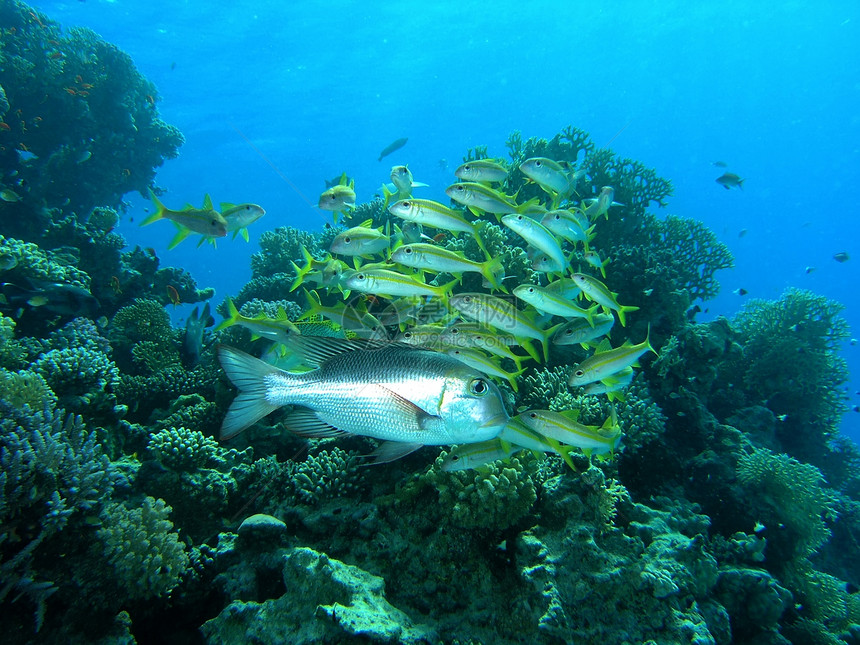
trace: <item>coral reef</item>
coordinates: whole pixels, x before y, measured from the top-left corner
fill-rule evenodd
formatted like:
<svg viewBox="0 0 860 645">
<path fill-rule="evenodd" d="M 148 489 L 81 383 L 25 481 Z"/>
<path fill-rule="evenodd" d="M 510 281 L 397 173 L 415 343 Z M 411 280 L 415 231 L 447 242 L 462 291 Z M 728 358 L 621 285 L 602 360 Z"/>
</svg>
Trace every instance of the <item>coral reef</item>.
<svg viewBox="0 0 860 645">
<path fill-rule="evenodd" d="M 617 402 L 567 385 L 571 367 L 589 354 L 578 346 L 554 346 L 548 363 L 528 369 L 504 399 L 510 413 L 524 409 L 576 410 L 585 425 L 616 420 L 623 432 L 621 448 L 607 460 L 572 452 L 569 460 L 524 451 L 473 470 L 443 472 L 444 451 L 428 447 L 394 463 L 364 469 L 360 463 L 374 442 L 357 437 L 312 440 L 296 437 L 274 416 L 246 432 L 244 450 L 226 449 L 214 439 L 233 394 L 211 350 L 215 340 L 259 351 L 240 326 L 210 333 L 192 370 L 181 361 L 182 331 L 173 327 L 165 304 L 199 302 L 215 295 L 183 269 L 162 266 L 152 249 L 130 249 L 114 230 L 123 215 L 122 195 L 152 187 L 155 167 L 175 154 L 183 136 L 157 117 L 158 94 L 126 55 L 85 29 L 64 31 L 39 12 L 13 0 L 0 5 L 0 89 L 0 156 L 6 177 L 20 177 L 0 206 L 0 310 L 0 629 L 13 642 L 165 641 L 196 637 L 209 641 L 557 643 L 858 642 L 860 566 L 849 558 L 860 536 L 860 451 L 836 433 L 845 406 L 837 390 L 848 374 L 838 352 L 847 332 L 838 304 L 806 291 L 789 290 L 777 301 L 751 301 L 738 316 L 697 325 L 693 305 L 719 293 L 718 272 L 732 265 L 732 253 L 695 219 L 647 212 L 654 205 L 665 207 L 673 185 L 645 165 L 596 147 L 584 131 L 571 127 L 548 139 L 512 134 L 507 143 L 512 168 L 537 155 L 581 169 L 569 205 L 575 207 L 612 185 L 618 205 L 594 222 L 592 248 L 607 259 L 605 284 L 637 312 L 611 331 L 612 346 L 649 337 L 660 356 L 644 363 Z M 319 261 L 342 226 L 328 226 L 318 235 L 287 226 L 264 232 L 251 262 L 252 278 L 233 300 L 243 315 L 297 318 L 308 308 L 301 290 L 289 291 L 307 252 Z M 485 219 L 479 232 L 490 256 L 503 258 L 510 283 L 542 283 L 521 237 Z M 345 216 L 345 226 L 397 224 L 376 198 Z M 436 233 L 440 245 L 480 262 L 486 257 L 473 236 Z M 520 203 L 546 193 L 516 170 L 500 186 Z M 485 291 L 478 275 L 467 275 L 456 290 Z M 584 253 L 564 247 L 575 268 L 586 270 Z M 320 294 L 325 305 L 343 301 L 335 290 Z M 468 160 L 488 157 L 485 145 L 468 151 Z"/>
</svg>

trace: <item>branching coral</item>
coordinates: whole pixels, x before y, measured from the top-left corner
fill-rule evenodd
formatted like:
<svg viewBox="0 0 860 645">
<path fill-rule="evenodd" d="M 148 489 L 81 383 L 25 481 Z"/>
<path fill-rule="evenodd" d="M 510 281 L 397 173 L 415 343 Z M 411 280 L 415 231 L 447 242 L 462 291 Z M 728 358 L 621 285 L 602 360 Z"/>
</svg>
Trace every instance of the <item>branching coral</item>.
<svg viewBox="0 0 860 645">
<path fill-rule="evenodd" d="M 117 361 L 124 372 L 149 374 L 181 364 L 176 334 L 170 324 L 169 316 L 160 303 L 151 299 L 137 299 L 134 304 L 124 307 L 118 311 L 111 322 L 109 336 L 116 350 Z M 146 343 L 144 352 L 140 349 L 134 350 L 142 343 Z"/>
<path fill-rule="evenodd" d="M 6 266 L 12 267 L 3 272 L 3 281 L 8 282 L 16 282 L 22 279 L 67 284 L 89 289 L 90 279 L 86 273 L 78 269 L 74 265 L 58 261 L 56 257 L 41 249 L 35 244 L 10 238 L 6 238 L 0 235 L 0 256 L 5 257 Z M 27 288 L 26 282 L 18 286 Z"/>
<path fill-rule="evenodd" d="M 114 584 L 122 588 L 130 599 L 146 600 L 169 594 L 180 582 L 188 567 L 189 561 L 185 546 L 176 532 L 172 531 L 173 525 L 168 518 L 171 509 L 163 500 L 146 497 L 139 508 L 128 509 L 121 504 L 113 503 L 107 506 L 102 515 L 103 527 L 96 533 L 103 544 L 105 555 L 113 571 Z"/>
<path fill-rule="evenodd" d="M 439 471 L 442 461 L 447 453 L 443 452 L 436 461 L 433 468 L 425 477 L 430 478 L 438 490 L 440 507 L 454 525 L 464 528 L 481 528 L 501 531 L 512 526 L 530 511 L 537 498 L 536 487 L 531 477 L 537 470 L 537 459 L 529 453 L 515 455 L 508 460 L 493 462 L 482 469 L 446 473 Z"/>
<path fill-rule="evenodd" d="M 252 277 L 257 278 L 283 273 L 288 275 L 287 290 L 295 277 L 292 273 L 291 262 L 302 265 L 304 256 L 300 247 L 304 246 L 313 257 L 319 257 L 322 253 L 315 236 L 305 231 L 291 227 L 280 227 L 273 230 L 265 231 L 260 238 L 261 251 L 252 255 L 251 260 Z"/>
<path fill-rule="evenodd" d="M 53 407 L 58 399 L 43 377 L 36 372 L 21 370 L 16 373 L 0 368 L 0 400 L 13 407 L 22 407 L 27 405 L 33 410 L 43 410 L 46 406 Z"/>
<path fill-rule="evenodd" d="M 781 428 L 780 439 L 789 452 L 802 459 L 821 463 L 828 438 L 834 437 L 840 419 L 846 408 L 838 389 L 848 376 L 846 361 L 837 354 L 841 343 L 849 334 L 847 322 L 839 315 L 843 308 L 840 303 L 804 290 L 788 289 L 778 301 L 753 300 L 749 302 L 733 321 L 744 338 L 742 363 L 743 386 L 754 403 L 762 402 L 777 415 L 785 415 Z"/>
<path fill-rule="evenodd" d="M 761 515 L 761 520 L 765 526 L 771 527 L 768 537 L 772 549 L 779 548 L 781 557 L 776 559 L 783 561 L 802 559 L 816 551 L 828 538 L 830 534 L 826 521 L 834 518 L 834 498 L 832 492 L 827 488 L 821 472 L 813 466 L 801 463 L 783 454 L 777 454 L 765 449 L 757 449 L 740 459 L 737 470 L 738 480 L 750 493 L 749 501 Z"/>
<path fill-rule="evenodd" d="M 193 470 L 203 466 L 214 456 L 218 449 L 217 442 L 195 430 L 189 430 L 183 427 L 169 427 L 161 430 L 152 435 L 149 442 L 148 448 L 163 465 L 175 470 Z"/>
<path fill-rule="evenodd" d="M 78 514 L 92 509 L 109 497 L 114 486 L 116 474 L 93 433 L 87 432 L 80 417 L 66 416 L 62 410 L 31 411 L 26 408 L 10 408 L 4 405 L 0 422 L 0 459 L 2 466 L 0 483 L 0 603 L 13 591 L 12 598 L 26 594 L 36 606 L 37 629 L 41 624 L 45 608 L 44 604 L 52 584 L 47 581 L 36 581 L 40 574 L 34 568 L 34 560 L 43 544 L 64 529 Z"/>
</svg>

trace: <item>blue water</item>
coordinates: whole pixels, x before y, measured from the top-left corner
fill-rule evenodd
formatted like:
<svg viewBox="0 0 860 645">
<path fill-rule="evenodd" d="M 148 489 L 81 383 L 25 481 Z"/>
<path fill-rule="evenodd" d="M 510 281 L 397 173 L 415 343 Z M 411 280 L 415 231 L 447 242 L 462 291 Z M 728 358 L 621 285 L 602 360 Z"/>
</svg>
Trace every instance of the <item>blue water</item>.
<svg viewBox="0 0 860 645">
<path fill-rule="evenodd" d="M 200 203 L 207 192 L 217 201 L 253 201 L 266 207 L 268 215 L 251 229 L 251 243 L 225 240 L 216 249 L 187 242 L 167 252 L 174 228 L 165 224 L 139 228 L 147 203 L 137 195 L 128 195 L 134 224 L 125 217 L 120 230 L 130 242 L 154 247 L 166 264 L 186 266 L 201 286 L 215 286 L 218 300 L 237 291 L 250 277 L 249 259 L 263 230 L 286 224 L 316 230 L 330 219 L 314 207 L 326 180 L 346 171 L 355 178 L 359 202 L 370 198 L 387 178 L 391 164 L 408 163 L 417 180 L 431 184 L 420 196 L 442 200 L 454 169 L 469 146 L 487 144 L 492 155 L 505 156 L 504 142 L 511 131 L 549 138 L 569 123 L 589 132 L 595 142 L 652 167 L 675 184 L 674 195 L 662 212 L 701 219 L 733 250 L 737 268 L 719 274 L 723 293 L 707 304 L 709 317 L 734 314 L 745 299 L 732 291 L 743 287 L 751 297 L 776 298 L 789 286 L 807 288 L 842 302 L 854 336 L 860 336 L 860 222 L 856 195 L 860 181 L 860 85 L 855 70 L 860 57 L 860 9 L 856 2 L 786 2 L 774 6 L 739 1 L 647 2 L 432 2 L 234 3 L 89 0 L 33 3 L 64 26 L 87 26 L 131 55 L 141 72 L 158 86 L 162 119 L 179 127 L 187 139 L 179 158 L 167 162 L 156 176 L 169 204 Z M 846 390 L 850 406 L 860 405 L 860 346 L 845 345 L 852 378 Z M 720 160 L 746 180 L 743 190 L 726 191 L 713 181 L 724 171 L 711 163 Z M 390 141 L 409 136 L 408 146 L 380 163 L 376 156 Z M 848 412 L 842 430 L 860 441 L 860 413 Z M 840 265 L 831 256 L 844 250 L 852 259 Z"/>
</svg>

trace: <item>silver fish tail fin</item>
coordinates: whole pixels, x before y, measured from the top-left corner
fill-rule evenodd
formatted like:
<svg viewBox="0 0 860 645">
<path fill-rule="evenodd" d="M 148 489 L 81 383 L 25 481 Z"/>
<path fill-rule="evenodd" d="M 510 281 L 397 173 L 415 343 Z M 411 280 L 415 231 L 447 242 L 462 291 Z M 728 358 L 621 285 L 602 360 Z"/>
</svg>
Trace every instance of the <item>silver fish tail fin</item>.
<svg viewBox="0 0 860 645">
<path fill-rule="evenodd" d="M 221 427 L 220 440 L 226 440 L 232 438 L 257 421 L 281 406 L 271 404 L 267 399 L 267 391 L 266 376 L 282 371 L 263 361 L 229 346 L 219 345 L 218 350 L 219 360 L 230 381 L 240 390 L 228 410 Z"/>
</svg>

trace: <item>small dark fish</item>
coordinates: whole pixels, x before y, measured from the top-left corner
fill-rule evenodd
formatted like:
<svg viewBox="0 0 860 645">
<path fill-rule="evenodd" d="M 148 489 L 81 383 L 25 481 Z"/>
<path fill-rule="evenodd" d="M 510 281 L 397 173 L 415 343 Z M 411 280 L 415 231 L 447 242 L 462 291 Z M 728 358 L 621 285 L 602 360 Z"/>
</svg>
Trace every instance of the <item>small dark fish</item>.
<svg viewBox="0 0 860 645">
<path fill-rule="evenodd" d="M 727 168 L 728 164 L 722 161 L 716 161 L 712 162 L 713 166 L 721 168 Z"/>
<path fill-rule="evenodd" d="M 807 266 L 805 269 L 805 273 L 808 274 L 814 271 L 815 269 L 815 267 L 811 266 Z"/>
<path fill-rule="evenodd" d="M 26 288 L 10 283 L 2 283 L 2 292 L 8 304 L 21 307 L 25 304 L 32 308 L 39 308 L 61 315 L 92 317 L 100 306 L 99 301 L 86 289 L 74 285 L 30 280 L 30 288 Z"/>
<path fill-rule="evenodd" d="M 199 363 L 201 354 L 203 347 L 203 333 L 205 328 L 214 325 L 214 319 L 210 314 L 210 305 L 207 301 L 201 313 L 198 312 L 198 307 L 195 306 L 187 320 L 183 342 L 182 353 L 182 361 L 185 368 L 190 369 L 194 367 Z"/>
<path fill-rule="evenodd" d="M 856 412 L 860 412 L 860 406 L 856 406 L 856 405 L 852 407 L 852 411 Z"/>
<path fill-rule="evenodd" d="M 380 154 L 378 160 L 379 161 L 390 154 L 406 145 L 408 138 L 404 137 L 405 138 L 400 138 L 394 141 L 383 149 Z"/>
<path fill-rule="evenodd" d="M 748 232 L 748 230 L 747 229 L 743 229 L 738 233 L 738 237 L 741 238 L 745 236 Z"/>
<path fill-rule="evenodd" d="M 849 254 L 846 252 L 839 252 L 839 253 L 834 254 L 833 259 L 840 263 L 844 263 L 850 259 Z"/>
<path fill-rule="evenodd" d="M 742 179 L 734 173 L 726 172 L 715 180 L 715 182 L 723 186 L 727 190 L 734 188 L 738 188 L 742 189 L 742 186 L 745 179 Z"/>
<path fill-rule="evenodd" d="M 740 296 L 744 296 L 748 294 L 747 290 L 743 288 L 739 288 L 735 290 L 732 292 Z"/>
<path fill-rule="evenodd" d="M 686 313 L 686 317 L 688 321 L 693 322 L 696 314 L 702 311 L 701 307 L 697 304 L 687 309 Z"/>
</svg>

